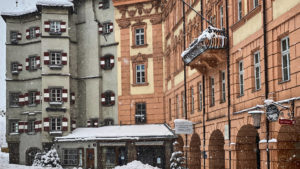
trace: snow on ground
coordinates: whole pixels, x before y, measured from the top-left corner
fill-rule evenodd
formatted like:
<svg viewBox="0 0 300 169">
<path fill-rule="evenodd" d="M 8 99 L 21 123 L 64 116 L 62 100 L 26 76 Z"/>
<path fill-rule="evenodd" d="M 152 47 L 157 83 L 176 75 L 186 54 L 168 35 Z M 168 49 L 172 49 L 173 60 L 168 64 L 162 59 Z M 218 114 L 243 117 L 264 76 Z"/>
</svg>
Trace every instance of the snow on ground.
<svg viewBox="0 0 300 169">
<path fill-rule="evenodd" d="M 6 139 L 5 135 L 6 131 L 6 120 L 5 116 L 1 116 L 0 114 L 0 148 L 3 147 L 7 147 Z"/>
<path fill-rule="evenodd" d="M 159 168 L 151 166 L 147 164 L 144 164 L 139 161 L 135 161 L 137 160 L 133 161 L 129 163 L 126 165 L 122 166 L 118 166 L 113 169 L 159 169 Z"/>
<path fill-rule="evenodd" d="M 19 165 L 15 164 L 9 164 L 9 154 L 7 153 L 0 152 L 0 169 L 54 169 L 56 168 L 51 168 L 47 167 L 47 168 L 32 166 Z"/>
</svg>

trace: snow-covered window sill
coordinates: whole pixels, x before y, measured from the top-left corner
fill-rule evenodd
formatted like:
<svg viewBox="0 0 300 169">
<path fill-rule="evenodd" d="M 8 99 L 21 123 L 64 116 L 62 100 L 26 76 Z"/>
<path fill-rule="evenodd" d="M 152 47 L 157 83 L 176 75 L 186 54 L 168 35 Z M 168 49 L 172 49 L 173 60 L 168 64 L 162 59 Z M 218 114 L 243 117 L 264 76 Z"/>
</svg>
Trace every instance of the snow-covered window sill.
<svg viewBox="0 0 300 169">
<path fill-rule="evenodd" d="M 62 65 L 50 65 L 49 68 L 52 69 L 62 69 Z"/>
<path fill-rule="evenodd" d="M 62 133 L 62 131 L 50 131 L 50 133 L 49 131 L 50 135 L 61 135 Z"/>
<path fill-rule="evenodd" d="M 62 105 L 64 103 L 62 102 L 49 102 L 50 105 Z"/>
<path fill-rule="evenodd" d="M 9 133 L 9 135 L 19 135 L 19 133 Z"/>
</svg>

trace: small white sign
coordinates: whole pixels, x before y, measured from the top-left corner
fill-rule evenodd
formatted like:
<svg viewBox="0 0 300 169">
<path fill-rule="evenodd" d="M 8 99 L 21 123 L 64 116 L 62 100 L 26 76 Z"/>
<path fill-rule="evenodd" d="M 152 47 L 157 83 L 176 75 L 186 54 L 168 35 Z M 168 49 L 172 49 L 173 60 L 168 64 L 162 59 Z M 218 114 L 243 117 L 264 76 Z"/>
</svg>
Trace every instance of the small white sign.
<svg viewBox="0 0 300 169">
<path fill-rule="evenodd" d="M 193 134 L 193 123 L 190 121 L 182 119 L 176 119 L 175 121 L 174 119 L 175 127 L 175 133 L 178 134 Z"/>
</svg>

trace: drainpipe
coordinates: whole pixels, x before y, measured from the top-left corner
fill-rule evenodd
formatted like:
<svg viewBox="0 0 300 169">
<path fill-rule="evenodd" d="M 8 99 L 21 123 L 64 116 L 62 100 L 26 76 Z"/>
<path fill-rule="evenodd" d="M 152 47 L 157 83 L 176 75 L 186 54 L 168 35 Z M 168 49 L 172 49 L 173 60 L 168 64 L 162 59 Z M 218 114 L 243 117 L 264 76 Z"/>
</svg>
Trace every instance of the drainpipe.
<svg viewBox="0 0 300 169">
<path fill-rule="evenodd" d="M 202 77 L 203 93 L 203 161 L 204 159 L 203 163 L 204 169 L 205 169 L 206 163 L 205 164 L 206 159 L 204 158 L 206 158 L 205 145 L 206 144 L 205 139 L 205 131 L 206 133 L 205 124 L 205 118 L 206 108 L 205 97 L 206 99 L 205 94 L 205 76 L 204 73 Z"/>
<path fill-rule="evenodd" d="M 200 0 L 201 6 L 201 11 L 200 12 L 201 16 L 202 16 L 203 16 L 203 4 L 203 0 Z M 203 18 L 204 17 L 201 17 L 201 32 L 203 32 Z"/>
<path fill-rule="evenodd" d="M 263 29 L 264 47 L 264 64 L 265 72 L 264 70 L 265 80 L 265 99 L 268 99 L 269 90 L 268 79 L 268 61 L 267 40 L 267 32 L 266 28 L 267 24 L 266 19 L 267 18 L 266 15 L 267 15 L 266 10 L 266 2 L 267 1 L 263 0 Z M 267 149 L 267 169 L 270 169 L 270 160 L 269 143 L 269 121 L 266 116 L 266 131 Z"/>
<path fill-rule="evenodd" d="M 227 104 L 228 112 L 228 116 L 227 114 L 228 120 L 228 127 L 229 147 L 229 169 L 231 169 L 231 151 L 230 147 L 231 141 L 231 121 L 230 116 L 231 118 L 230 108 L 231 104 L 231 100 L 230 93 L 231 95 L 230 82 L 230 51 L 229 34 L 229 25 L 228 8 L 228 0 L 225 0 L 226 10 L 226 27 L 227 43 L 228 47 L 227 48 L 227 94 L 228 92 L 227 96 L 228 102 L 227 100 L 228 106 Z"/>
</svg>

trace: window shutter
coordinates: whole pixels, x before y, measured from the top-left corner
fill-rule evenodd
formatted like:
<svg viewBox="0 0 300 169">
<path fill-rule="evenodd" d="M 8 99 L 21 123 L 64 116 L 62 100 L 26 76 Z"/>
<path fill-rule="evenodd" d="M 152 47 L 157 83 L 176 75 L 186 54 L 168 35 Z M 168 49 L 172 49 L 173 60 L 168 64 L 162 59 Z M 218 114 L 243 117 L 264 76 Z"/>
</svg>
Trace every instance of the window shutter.
<svg viewBox="0 0 300 169">
<path fill-rule="evenodd" d="M 67 65 L 67 53 L 62 53 L 62 63 L 63 65 Z"/>
<path fill-rule="evenodd" d="M 49 21 L 45 21 L 44 24 L 44 26 L 45 30 L 44 28 L 45 32 L 49 32 L 50 30 L 50 22 Z"/>
<path fill-rule="evenodd" d="M 103 25 L 99 24 L 99 34 L 102 34 L 103 32 Z"/>
<path fill-rule="evenodd" d="M 35 101 L 35 103 L 38 104 L 40 104 L 40 99 L 41 101 L 40 97 L 41 99 L 40 94 L 40 92 L 39 91 L 35 93 L 35 98 L 36 96 Z"/>
<path fill-rule="evenodd" d="M 27 93 L 25 93 L 24 96 L 24 104 L 27 105 L 28 105 L 28 98 L 29 94 Z"/>
<path fill-rule="evenodd" d="M 35 127 L 35 132 L 40 132 L 41 130 L 42 125 L 41 127 L 41 121 L 35 121 L 34 124 L 35 124 L 34 129 Z"/>
<path fill-rule="evenodd" d="M 114 66 L 114 56 L 112 54 L 110 57 L 110 63 L 112 69 Z"/>
<path fill-rule="evenodd" d="M 115 103 L 115 95 L 112 91 L 110 94 L 111 103 L 109 104 L 114 105 Z"/>
<path fill-rule="evenodd" d="M 44 119 L 43 125 L 44 127 L 44 131 L 49 131 L 50 127 L 49 118 L 47 117 L 45 118 Z"/>
<path fill-rule="evenodd" d="M 20 94 L 19 97 L 19 104 L 20 106 L 24 106 L 24 101 L 25 103 L 24 96 L 25 95 Z"/>
<path fill-rule="evenodd" d="M 36 66 L 38 70 L 40 67 L 40 56 L 37 56 L 36 59 Z"/>
<path fill-rule="evenodd" d="M 35 33 L 36 37 L 39 37 L 40 35 L 40 27 L 36 27 L 35 29 Z"/>
<path fill-rule="evenodd" d="M 24 122 L 20 121 L 19 120 L 18 125 L 19 129 L 18 130 L 19 133 L 23 133 L 24 131 Z"/>
<path fill-rule="evenodd" d="M 105 57 L 100 57 L 100 66 L 103 70 L 105 67 Z"/>
<path fill-rule="evenodd" d="M 26 29 L 26 39 L 30 39 L 29 29 Z"/>
<path fill-rule="evenodd" d="M 72 120 L 71 124 L 72 123 L 71 127 L 72 131 L 76 129 L 76 121 L 75 120 Z"/>
<path fill-rule="evenodd" d="M 99 9 L 101 9 L 103 8 L 103 2 L 99 2 L 99 7 L 98 5 Z"/>
<path fill-rule="evenodd" d="M 22 34 L 20 33 L 17 34 L 17 39 L 20 40 L 22 40 Z"/>
<path fill-rule="evenodd" d="M 28 130 L 28 122 L 24 122 L 23 126 L 24 124 L 24 132 L 26 132 L 27 134 Z"/>
<path fill-rule="evenodd" d="M 68 90 L 66 89 L 62 89 L 62 98 L 63 102 L 67 102 L 68 100 Z"/>
<path fill-rule="evenodd" d="M 22 64 L 18 64 L 18 71 L 22 71 Z"/>
<path fill-rule="evenodd" d="M 61 28 L 61 32 L 66 32 L 66 22 L 60 22 Z"/>
<path fill-rule="evenodd" d="M 87 127 L 91 127 L 91 121 L 89 119 L 87 122 Z"/>
<path fill-rule="evenodd" d="M 25 60 L 26 70 L 29 70 L 29 58 L 26 58 Z"/>
<path fill-rule="evenodd" d="M 75 104 L 75 93 L 73 91 L 71 94 L 71 104 Z"/>
<path fill-rule="evenodd" d="M 113 23 L 109 23 L 109 28 L 110 32 L 113 32 Z"/>
<path fill-rule="evenodd" d="M 44 89 L 44 100 L 45 102 L 49 102 L 49 89 Z"/>
<path fill-rule="evenodd" d="M 105 93 L 102 93 L 101 95 L 101 99 L 102 105 L 106 105 L 106 102 Z"/>
<path fill-rule="evenodd" d="M 44 63 L 45 65 L 49 65 L 50 61 L 49 63 L 49 52 L 44 52 Z"/>
<path fill-rule="evenodd" d="M 63 117 L 62 122 L 62 131 L 67 131 L 68 129 L 68 119 L 65 117 Z"/>
</svg>

